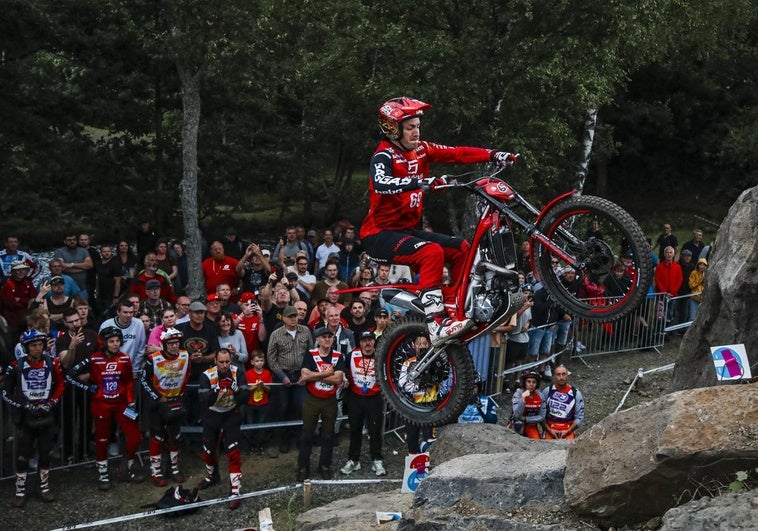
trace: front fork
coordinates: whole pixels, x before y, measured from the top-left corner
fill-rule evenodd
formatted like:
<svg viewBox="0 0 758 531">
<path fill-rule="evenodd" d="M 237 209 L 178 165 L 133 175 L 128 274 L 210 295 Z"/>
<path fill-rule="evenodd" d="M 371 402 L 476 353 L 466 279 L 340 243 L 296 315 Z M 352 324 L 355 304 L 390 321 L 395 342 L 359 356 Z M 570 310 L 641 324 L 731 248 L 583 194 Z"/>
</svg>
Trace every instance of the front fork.
<svg viewBox="0 0 758 531">
<path fill-rule="evenodd" d="M 415 365 L 408 372 L 408 376 L 410 380 L 416 382 L 420 375 L 425 372 L 445 351 L 448 345 L 444 345 L 439 348 L 431 347 Z"/>
</svg>

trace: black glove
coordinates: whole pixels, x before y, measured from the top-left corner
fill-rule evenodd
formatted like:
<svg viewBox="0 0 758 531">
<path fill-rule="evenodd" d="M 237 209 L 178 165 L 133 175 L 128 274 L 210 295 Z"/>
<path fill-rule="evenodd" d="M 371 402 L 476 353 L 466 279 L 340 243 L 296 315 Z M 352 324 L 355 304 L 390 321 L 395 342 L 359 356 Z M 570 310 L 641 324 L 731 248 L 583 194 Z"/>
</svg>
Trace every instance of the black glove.
<svg viewBox="0 0 758 531">
<path fill-rule="evenodd" d="M 446 177 L 430 177 L 425 179 L 421 179 L 419 188 L 425 192 L 429 192 L 434 190 L 441 186 L 448 184 Z"/>
<path fill-rule="evenodd" d="M 516 164 L 518 161 L 519 155 L 508 152 L 501 152 L 493 151 L 491 154 L 491 160 L 501 166 L 507 166 Z"/>
</svg>

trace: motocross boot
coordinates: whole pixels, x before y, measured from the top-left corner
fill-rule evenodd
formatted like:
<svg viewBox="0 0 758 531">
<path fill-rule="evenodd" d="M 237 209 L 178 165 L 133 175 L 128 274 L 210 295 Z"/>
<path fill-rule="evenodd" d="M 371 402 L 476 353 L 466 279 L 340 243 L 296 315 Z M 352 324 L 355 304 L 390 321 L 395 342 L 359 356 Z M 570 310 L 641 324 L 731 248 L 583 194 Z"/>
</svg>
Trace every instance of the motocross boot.
<svg viewBox="0 0 758 531">
<path fill-rule="evenodd" d="M 443 304 L 443 299 L 442 290 L 438 288 L 423 291 L 420 295 L 421 300 L 426 316 L 426 320 L 430 336 L 432 346 L 436 347 L 449 341 L 466 332 L 473 324 L 470 319 L 463 319 L 455 320 L 448 317 Z"/>
</svg>

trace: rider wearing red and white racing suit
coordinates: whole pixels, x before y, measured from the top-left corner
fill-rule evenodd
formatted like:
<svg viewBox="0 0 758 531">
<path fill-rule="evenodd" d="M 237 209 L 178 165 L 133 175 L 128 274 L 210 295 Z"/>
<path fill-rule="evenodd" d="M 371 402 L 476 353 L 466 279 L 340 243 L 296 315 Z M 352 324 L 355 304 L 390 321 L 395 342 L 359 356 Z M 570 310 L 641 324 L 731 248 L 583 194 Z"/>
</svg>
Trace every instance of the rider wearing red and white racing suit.
<svg viewBox="0 0 758 531">
<path fill-rule="evenodd" d="M 452 278 L 457 279 L 463 274 L 463 260 L 469 247 L 468 242 L 462 239 L 419 229 L 423 209 L 424 185 L 432 189 L 445 181 L 429 177 L 429 166 L 432 162 L 469 164 L 493 161 L 502 164 L 515 163 L 516 155 L 477 147 L 453 147 L 420 140 L 420 117 L 431 105 L 408 97 L 399 97 L 386 102 L 379 108 L 379 125 L 384 136 L 371 159 L 369 186 L 370 208 L 362 224 L 360 233 L 362 244 L 370 256 L 381 263 L 404 264 L 419 272 L 418 286 L 433 345 L 458 336 L 469 328 L 471 320 L 458 318 L 454 306 L 454 290 L 441 290 L 444 263 L 449 263 Z"/>
</svg>

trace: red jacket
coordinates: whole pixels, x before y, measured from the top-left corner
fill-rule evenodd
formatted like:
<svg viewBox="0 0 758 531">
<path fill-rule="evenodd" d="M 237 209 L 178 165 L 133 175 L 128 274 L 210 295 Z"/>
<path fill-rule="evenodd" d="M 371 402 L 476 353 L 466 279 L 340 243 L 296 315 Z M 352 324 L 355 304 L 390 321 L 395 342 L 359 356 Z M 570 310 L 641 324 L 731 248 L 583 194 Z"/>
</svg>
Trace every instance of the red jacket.
<svg viewBox="0 0 758 531">
<path fill-rule="evenodd" d="M 361 226 L 360 234 L 361 238 L 376 234 L 384 230 L 409 230 L 419 228 L 423 207 L 423 191 L 419 190 L 420 180 L 429 177 L 429 164 L 433 162 L 450 163 L 477 163 L 490 161 L 492 150 L 475 147 L 453 147 L 422 141 L 414 151 L 404 151 L 385 139 L 378 146 L 371 160 L 370 167 L 369 193 L 370 205 L 369 210 Z"/>
<path fill-rule="evenodd" d="M 682 268 L 679 263 L 675 262 L 667 263 L 664 260 L 655 267 L 655 284 L 657 292 L 665 292 L 673 296 L 677 295 L 682 284 L 683 278 Z"/>
<path fill-rule="evenodd" d="M 37 296 L 38 292 L 29 278 L 25 278 L 19 282 L 9 277 L 2 286 L 0 293 L 0 308 L 9 325 L 13 329 L 25 325 L 25 315 L 29 306 L 29 302 Z"/>
</svg>

